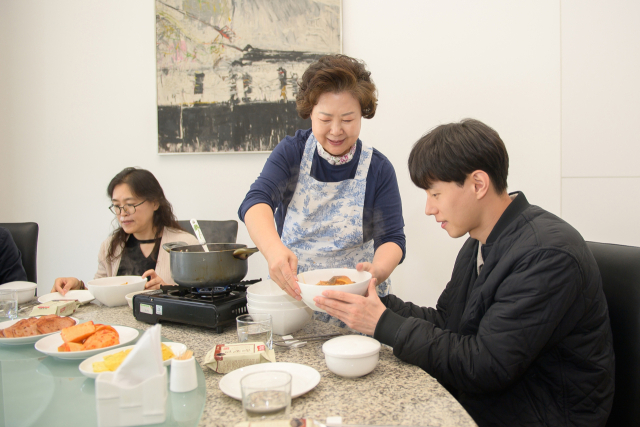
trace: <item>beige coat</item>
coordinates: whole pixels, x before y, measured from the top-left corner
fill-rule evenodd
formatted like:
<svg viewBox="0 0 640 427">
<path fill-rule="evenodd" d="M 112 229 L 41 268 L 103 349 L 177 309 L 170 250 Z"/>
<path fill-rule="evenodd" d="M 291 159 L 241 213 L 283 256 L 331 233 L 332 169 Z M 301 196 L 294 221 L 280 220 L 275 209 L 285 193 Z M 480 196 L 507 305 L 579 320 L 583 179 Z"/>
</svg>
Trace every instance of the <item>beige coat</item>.
<svg viewBox="0 0 640 427">
<path fill-rule="evenodd" d="M 107 255 L 112 235 L 101 244 L 98 259 L 98 269 L 93 279 L 108 277 L 116 276 L 120 264 L 122 248 L 119 248 L 116 252 L 116 258 L 111 262 L 107 261 Z M 167 243 L 180 241 L 192 245 L 198 244 L 197 239 L 192 235 L 186 232 L 170 228 L 165 227 L 162 237 L 160 245 Z M 170 267 L 170 255 L 161 247 L 159 251 L 158 258 L 155 271 L 167 284 L 176 285 L 171 276 Z"/>
</svg>

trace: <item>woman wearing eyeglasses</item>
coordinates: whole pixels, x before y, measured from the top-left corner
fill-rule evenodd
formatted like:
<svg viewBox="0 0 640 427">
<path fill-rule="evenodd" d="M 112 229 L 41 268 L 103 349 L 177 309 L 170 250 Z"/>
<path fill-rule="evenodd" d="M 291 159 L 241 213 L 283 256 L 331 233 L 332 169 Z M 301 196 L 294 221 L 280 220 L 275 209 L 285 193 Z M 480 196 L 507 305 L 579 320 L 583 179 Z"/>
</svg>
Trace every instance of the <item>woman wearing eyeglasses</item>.
<svg viewBox="0 0 640 427">
<path fill-rule="evenodd" d="M 160 249 L 164 243 L 181 241 L 190 245 L 199 243 L 194 236 L 182 230 L 159 183 L 152 173 L 146 170 L 133 168 L 125 168 L 112 179 L 106 192 L 113 202 L 109 208 L 116 216 L 120 226 L 102 243 L 98 256 L 99 265 L 94 279 L 114 276 L 135 275 L 150 278 L 146 285 L 146 289 L 157 289 L 162 285 L 176 285 L 171 278 L 169 253 Z M 63 295 L 71 289 L 84 289 L 84 282 L 74 277 L 64 277 L 56 279 L 52 292 L 59 292 Z"/>
</svg>

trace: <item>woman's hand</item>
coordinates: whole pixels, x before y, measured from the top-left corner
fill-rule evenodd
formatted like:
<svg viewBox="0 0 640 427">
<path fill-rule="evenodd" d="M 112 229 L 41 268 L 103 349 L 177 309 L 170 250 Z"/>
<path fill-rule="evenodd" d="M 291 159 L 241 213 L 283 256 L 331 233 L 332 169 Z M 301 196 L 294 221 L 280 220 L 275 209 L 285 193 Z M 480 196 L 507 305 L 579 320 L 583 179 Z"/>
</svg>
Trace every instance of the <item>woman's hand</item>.
<svg viewBox="0 0 640 427">
<path fill-rule="evenodd" d="M 374 264 L 367 262 L 361 262 L 363 263 L 358 263 L 356 266 L 356 270 L 360 272 L 362 271 L 366 271 L 370 273 L 371 273 L 372 277 L 373 278 L 377 279 L 378 283 L 382 282 L 379 279 L 377 270 Z"/>
<path fill-rule="evenodd" d="M 145 289 L 160 289 L 160 286 L 167 286 L 168 284 L 156 273 L 154 269 L 151 269 L 144 272 L 142 276 L 143 278 L 150 277 L 150 279 L 145 285 Z"/>
<path fill-rule="evenodd" d="M 72 277 L 62 277 L 56 279 L 52 288 L 51 292 L 58 292 L 64 296 L 68 291 L 76 289 L 83 289 L 82 283 L 79 279 Z"/>
<path fill-rule="evenodd" d="M 275 226 L 273 213 L 269 205 L 261 203 L 251 207 L 245 214 L 245 222 L 251 238 L 268 262 L 269 268 L 269 272 L 271 279 L 275 281 L 278 286 L 298 301 L 302 299 L 300 295 L 300 290 L 297 284 L 297 266 L 298 260 L 294 253 L 283 244 L 276 230 Z"/>
<path fill-rule="evenodd" d="M 265 254 L 269 267 L 269 273 L 272 280 L 278 284 L 278 286 L 298 301 L 301 300 L 300 291 L 297 281 L 297 266 L 298 260 L 294 253 L 280 242 L 280 245 L 274 245 L 275 247 L 267 252 L 268 256 Z"/>
</svg>

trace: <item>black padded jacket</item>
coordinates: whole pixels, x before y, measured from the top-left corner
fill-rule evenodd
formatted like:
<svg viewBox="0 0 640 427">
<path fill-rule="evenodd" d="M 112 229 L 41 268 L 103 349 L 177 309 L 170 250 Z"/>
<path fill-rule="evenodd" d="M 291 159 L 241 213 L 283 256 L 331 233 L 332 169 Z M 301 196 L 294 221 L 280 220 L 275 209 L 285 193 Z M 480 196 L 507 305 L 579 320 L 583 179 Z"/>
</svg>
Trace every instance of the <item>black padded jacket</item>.
<svg viewBox="0 0 640 427">
<path fill-rule="evenodd" d="M 482 247 L 484 265 L 478 276 L 477 269 L 478 240 L 468 238 L 457 257 L 451 279 L 439 299 L 436 308 L 425 308 L 402 301 L 393 295 L 381 298 L 387 308 L 377 325 L 374 337 L 383 343 L 393 347 L 394 354 L 402 360 L 417 365 L 434 377 L 452 393 L 480 426 L 605 426 L 612 405 L 614 390 L 614 354 L 606 301 L 597 264 L 580 234 L 562 219 L 536 206 L 530 205 L 520 192 L 505 211 Z"/>
</svg>

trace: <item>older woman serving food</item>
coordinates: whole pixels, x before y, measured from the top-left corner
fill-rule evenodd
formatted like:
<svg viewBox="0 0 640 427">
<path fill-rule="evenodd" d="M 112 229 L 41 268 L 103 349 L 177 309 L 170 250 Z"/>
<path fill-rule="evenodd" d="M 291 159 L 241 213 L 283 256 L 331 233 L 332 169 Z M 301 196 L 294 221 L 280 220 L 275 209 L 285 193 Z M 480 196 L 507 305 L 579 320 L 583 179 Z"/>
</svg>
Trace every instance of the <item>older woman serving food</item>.
<svg viewBox="0 0 640 427">
<path fill-rule="evenodd" d="M 388 277 L 405 256 L 405 240 L 400 196 L 394 169 L 388 159 L 377 150 L 362 143 L 359 138 L 362 118 L 373 118 L 377 107 L 376 87 L 362 62 L 344 55 L 326 55 L 305 70 L 296 101 L 299 115 L 303 118 L 311 118 L 312 129 L 301 130 L 281 141 L 269 156 L 261 174 L 251 187 L 239 210 L 239 216 L 245 223 L 252 239 L 268 261 L 270 277 L 291 296 L 301 299 L 296 274 L 322 268 L 349 267 L 369 271 L 378 281 L 377 293 L 382 296 L 389 293 Z"/>
<path fill-rule="evenodd" d="M 197 244 L 197 238 L 182 230 L 173 213 L 171 204 L 166 198 L 160 184 L 152 173 L 143 169 L 125 168 L 112 179 L 106 191 L 113 204 L 108 208 L 117 216 L 119 227 L 102 243 L 98 256 L 98 269 L 94 278 L 131 275 L 150 277 L 146 289 L 156 289 L 163 285 L 176 285 L 171 276 L 169 254 L 160 249 L 164 243 L 182 241 L 188 244 Z M 56 280 L 52 292 L 59 292 L 64 295 L 68 290 L 85 288 L 83 282 L 75 277 L 61 277 Z"/>
</svg>

